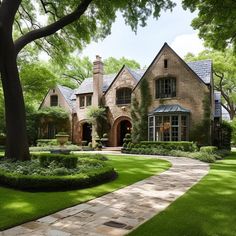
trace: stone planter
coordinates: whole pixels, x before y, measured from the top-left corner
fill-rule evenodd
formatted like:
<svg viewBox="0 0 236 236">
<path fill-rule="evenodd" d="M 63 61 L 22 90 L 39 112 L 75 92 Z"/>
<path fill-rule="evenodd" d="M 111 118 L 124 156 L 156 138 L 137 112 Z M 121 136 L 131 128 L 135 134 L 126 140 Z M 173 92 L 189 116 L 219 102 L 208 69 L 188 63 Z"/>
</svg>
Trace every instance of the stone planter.
<svg viewBox="0 0 236 236">
<path fill-rule="evenodd" d="M 64 145 L 67 141 L 68 143 L 69 138 L 69 135 L 63 134 L 57 134 L 56 137 L 57 141 L 61 147 L 64 147 Z"/>
</svg>

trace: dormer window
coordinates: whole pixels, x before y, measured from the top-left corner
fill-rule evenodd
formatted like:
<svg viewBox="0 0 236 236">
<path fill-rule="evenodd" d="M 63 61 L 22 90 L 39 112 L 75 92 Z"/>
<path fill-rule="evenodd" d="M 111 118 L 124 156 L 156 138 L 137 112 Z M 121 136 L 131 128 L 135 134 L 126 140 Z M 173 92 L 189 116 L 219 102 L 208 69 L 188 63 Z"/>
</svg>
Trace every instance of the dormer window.
<svg viewBox="0 0 236 236">
<path fill-rule="evenodd" d="M 58 106 L 58 96 L 56 95 L 51 95 L 50 100 L 50 106 Z"/>
<path fill-rule="evenodd" d="M 164 59 L 164 68 L 167 69 L 168 67 L 168 60 L 166 59 Z"/>
<path fill-rule="evenodd" d="M 131 102 L 131 95 L 132 89 L 130 88 L 124 87 L 126 88 L 121 88 L 116 91 L 116 103 L 117 105 L 130 104 Z"/>
</svg>

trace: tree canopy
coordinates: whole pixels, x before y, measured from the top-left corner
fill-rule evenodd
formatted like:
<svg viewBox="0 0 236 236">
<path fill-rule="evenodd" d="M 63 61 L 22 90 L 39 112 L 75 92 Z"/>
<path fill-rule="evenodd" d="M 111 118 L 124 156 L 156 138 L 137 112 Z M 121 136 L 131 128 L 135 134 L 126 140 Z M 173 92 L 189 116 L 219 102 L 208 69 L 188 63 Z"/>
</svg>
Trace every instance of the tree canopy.
<svg viewBox="0 0 236 236">
<path fill-rule="evenodd" d="M 214 80 L 214 84 L 215 90 L 220 91 L 222 96 L 222 105 L 228 112 L 231 120 L 235 117 L 236 113 L 235 108 L 236 110 L 236 57 L 234 53 L 232 48 L 228 48 L 224 52 L 212 50 L 206 50 L 200 53 L 196 57 L 192 54 L 187 54 L 185 58 L 186 61 L 190 61 L 208 59 L 212 59 L 213 61 Z"/>
<path fill-rule="evenodd" d="M 204 39 L 206 44 L 211 47 L 215 49 L 222 50 L 231 45 L 234 47 L 234 52 L 236 52 L 236 0 L 226 0 L 228 1 L 222 0 L 223 1 L 217 0 L 183 0 L 182 2 L 184 9 L 188 8 L 192 11 L 198 11 L 198 16 L 192 21 L 192 25 L 194 29 L 199 29 L 199 36 Z"/>
</svg>

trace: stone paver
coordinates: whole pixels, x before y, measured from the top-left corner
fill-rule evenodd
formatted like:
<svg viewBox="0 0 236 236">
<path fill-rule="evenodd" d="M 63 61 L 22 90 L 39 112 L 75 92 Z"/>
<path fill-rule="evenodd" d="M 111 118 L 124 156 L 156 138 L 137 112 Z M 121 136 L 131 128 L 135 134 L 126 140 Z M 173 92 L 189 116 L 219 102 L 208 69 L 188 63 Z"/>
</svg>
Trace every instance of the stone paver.
<svg viewBox="0 0 236 236">
<path fill-rule="evenodd" d="M 46 236 L 73 236 L 77 235 L 82 236 L 118 236 L 126 234 L 152 217 L 165 209 L 174 201 L 200 180 L 204 176 L 208 173 L 209 165 L 193 159 L 176 157 L 157 157 L 171 162 L 172 166 L 169 170 L 136 183 L 85 203 L 72 207 L 66 209 L 53 214 L 25 224 L 0 232 L 1 236 L 29 235 Z"/>
</svg>

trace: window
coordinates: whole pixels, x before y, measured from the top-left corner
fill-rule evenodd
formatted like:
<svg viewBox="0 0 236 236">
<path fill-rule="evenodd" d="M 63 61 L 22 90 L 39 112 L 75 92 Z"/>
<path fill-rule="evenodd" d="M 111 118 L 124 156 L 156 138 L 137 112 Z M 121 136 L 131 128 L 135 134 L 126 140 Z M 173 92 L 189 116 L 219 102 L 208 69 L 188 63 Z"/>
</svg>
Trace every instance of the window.
<svg viewBox="0 0 236 236">
<path fill-rule="evenodd" d="M 153 117 L 149 117 L 149 140 L 151 141 L 155 140 L 156 141 L 186 141 L 188 136 L 187 137 L 188 129 L 188 117 L 187 115 L 183 115 L 177 114 L 178 115 L 172 114 L 174 115 L 166 115 L 160 116 L 160 115 Z"/>
<path fill-rule="evenodd" d="M 58 96 L 56 95 L 52 95 L 50 98 L 50 106 L 58 106 Z"/>
<path fill-rule="evenodd" d="M 85 105 L 85 96 L 80 96 L 79 99 L 79 104 L 80 108 L 83 108 Z"/>
<path fill-rule="evenodd" d="M 176 80 L 175 78 L 171 78 L 167 77 L 169 78 L 161 78 L 156 80 L 156 98 L 164 98 L 175 97 L 176 95 Z"/>
<path fill-rule="evenodd" d="M 168 60 L 166 59 L 164 59 L 164 68 L 168 68 Z"/>
<path fill-rule="evenodd" d="M 86 106 L 91 106 L 92 104 L 92 96 L 91 95 L 87 95 L 86 98 Z"/>
<path fill-rule="evenodd" d="M 132 90 L 129 88 L 120 88 L 122 89 L 118 89 L 116 92 L 116 104 L 130 104 L 131 102 L 131 94 Z"/>
</svg>

